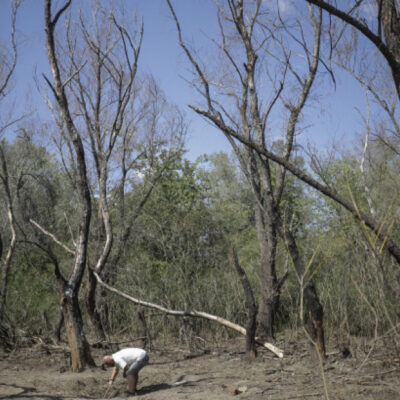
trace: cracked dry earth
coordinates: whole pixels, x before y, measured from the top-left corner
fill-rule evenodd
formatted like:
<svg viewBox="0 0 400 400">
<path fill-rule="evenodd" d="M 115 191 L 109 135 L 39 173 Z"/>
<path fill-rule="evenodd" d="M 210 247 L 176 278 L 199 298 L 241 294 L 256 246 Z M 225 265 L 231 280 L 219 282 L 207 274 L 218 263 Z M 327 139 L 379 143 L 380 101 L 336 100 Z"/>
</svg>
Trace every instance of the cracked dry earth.
<svg viewBox="0 0 400 400">
<path fill-rule="evenodd" d="M 323 366 L 323 374 L 320 366 L 310 358 L 307 344 L 302 340 L 292 339 L 279 340 L 276 345 L 284 351 L 284 359 L 278 359 L 266 350 L 260 350 L 257 359 L 249 361 L 244 352 L 244 340 L 238 339 L 218 344 L 209 344 L 193 352 L 189 352 L 187 347 L 157 343 L 149 350 L 150 362 L 140 373 L 137 398 L 145 400 L 188 399 L 196 400 L 252 399 L 286 400 L 291 399 L 369 399 L 389 400 L 400 399 L 400 355 L 389 351 L 390 346 L 376 346 L 370 354 L 367 346 L 354 346 L 346 359 L 338 349 L 328 345 L 328 357 Z M 106 393 L 108 379 L 111 371 L 104 371 L 100 368 L 87 369 L 80 373 L 68 372 L 68 354 L 60 347 L 40 344 L 9 353 L 0 352 L 0 399 L 49 400 L 94 399 L 128 399 L 126 380 L 119 374 L 113 388 Z M 98 365 L 106 350 L 93 348 L 93 354 Z"/>
</svg>

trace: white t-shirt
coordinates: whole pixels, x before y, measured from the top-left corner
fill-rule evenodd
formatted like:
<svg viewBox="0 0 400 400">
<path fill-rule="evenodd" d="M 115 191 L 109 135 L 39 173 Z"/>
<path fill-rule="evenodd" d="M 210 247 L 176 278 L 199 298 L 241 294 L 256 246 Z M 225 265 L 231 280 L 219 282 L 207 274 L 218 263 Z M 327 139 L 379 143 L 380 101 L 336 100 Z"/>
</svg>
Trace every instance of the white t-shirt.
<svg viewBox="0 0 400 400">
<path fill-rule="evenodd" d="M 147 353 L 145 350 L 138 348 L 125 348 L 111 355 L 115 363 L 115 366 L 118 368 L 124 369 L 126 365 L 131 365 L 136 362 L 142 360 L 145 356 L 146 358 Z"/>
</svg>

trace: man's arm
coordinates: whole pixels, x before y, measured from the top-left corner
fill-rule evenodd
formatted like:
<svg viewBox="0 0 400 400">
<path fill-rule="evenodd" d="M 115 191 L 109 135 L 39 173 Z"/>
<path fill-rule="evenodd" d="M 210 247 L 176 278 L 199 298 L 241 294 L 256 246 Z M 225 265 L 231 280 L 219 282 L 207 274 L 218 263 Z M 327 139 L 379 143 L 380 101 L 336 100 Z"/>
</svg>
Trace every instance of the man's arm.
<svg viewBox="0 0 400 400">
<path fill-rule="evenodd" d="M 114 367 L 112 372 L 111 377 L 109 381 L 109 386 L 113 386 L 112 385 L 118 373 L 119 369 L 116 367 Z"/>
</svg>

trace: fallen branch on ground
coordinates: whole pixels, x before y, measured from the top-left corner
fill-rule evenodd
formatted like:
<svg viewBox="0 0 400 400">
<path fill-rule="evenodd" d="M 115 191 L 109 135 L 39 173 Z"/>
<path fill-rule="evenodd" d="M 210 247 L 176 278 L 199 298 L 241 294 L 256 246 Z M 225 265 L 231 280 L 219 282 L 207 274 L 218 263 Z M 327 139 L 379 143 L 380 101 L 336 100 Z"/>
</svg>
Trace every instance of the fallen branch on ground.
<svg viewBox="0 0 400 400">
<path fill-rule="evenodd" d="M 136 304 L 146 307 L 156 309 L 170 315 L 184 317 L 204 318 L 205 319 L 211 320 L 236 331 L 245 336 L 246 336 L 246 329 L 239 325 L 231 322 L 223 318 L 210 314 L 200 311 L 192 310 L 194 311 L 189 311 L 171 310 L 164 307 L 160 305 L 140 300 L 133 297 L 103 282 L 99 275 L 94 271 L 94 275 L 99 284 L 105 288 L 109 291 L 114 293 Z M 256 341 L 257 344 L 268 349 L 280 358 L 283 358 L 283 352 L 278 348 L 270 343 L 263 343 L 259 341 Z"/>
</svg>

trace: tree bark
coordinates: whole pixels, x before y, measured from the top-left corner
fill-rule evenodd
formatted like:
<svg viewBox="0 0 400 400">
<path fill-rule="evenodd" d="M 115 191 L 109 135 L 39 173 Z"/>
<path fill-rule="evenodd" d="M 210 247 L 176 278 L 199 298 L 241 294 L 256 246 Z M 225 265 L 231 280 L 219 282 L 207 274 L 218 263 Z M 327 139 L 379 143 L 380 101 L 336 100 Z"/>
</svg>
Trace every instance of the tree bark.
<svg viewBox="0 0 400 400">
<path fill-rule="evenodd" d="M 389 51 L 393 58 L 390 63 L 393 78 L 399 98 L 400 96 L 400 5 L 397 5 L 398 11 L 396 8 L 396 0 L 381 0 L 381 11 L 380 15 L 384 32 L 385 42 Z"/>
<path fill-rule="evenodd" d="M 260 296 L 258 319 L 258 336 L 266 340 L 272 340 L 275 335 L 275 318 L 279 302 L 280 296 L 277 290 L 276 261 L 277 237 L 277 232 L 267 220 L 268 228 L 266 233 L 262 221 L 263 215 L 258 205 L 256 205 L 256 222 L 258 239 L 260 246 L 260 278 L 262 290 Z"/>
<path fill-rule="evenodd" d="M 246 307 L 248 311 L 248 319 L 246 331 L 246 350 L 249 356 L 253 358 L 257 357 L 256 342 L 255 338 L 257 323 L 256 319 L 257 315 L 257 307 L 252 290 L 250 283 L 245 272 L 241 266 L 239 262 L 236 250 L 232 247 L 232 255 L 233 263 L 238 274 L 245 294 L 246 303 Z"/>
<path fill-rule="evenodd" d="M 306 322 L 307 320 L 307 329 L 313 341 L 316 345 L 318 351 L 322 357 L 326 357 L 326 352 L 324 332 L 323 321 L 323 308 L 319 300 L 318 295 L 313 282 L 311 282 L 304 291 L 304 295 L 306 302 L 306 308 L 308 311 Z"/>
<path fill-rule="evenodd" d="M 62 291 L 61 295 L 63 312 L 67 338 L 71 354 L 71 368 L 72 372 L 79 372 L 83 370 L 86 365 L 93 367 L 96 366 L 90 352 L 90 348 L 85 336 L 83 328 L 83 322 L 77 297 L 67 285 Z"/>
<path fill-rule="evenodd" d="M 88 267 L 88 278 L 86 291 L 85 296 L 86 311 L 87 310 L 90 322 L 94 330 L 97 340 L 102 341 L 106 339 L 103 325 L 101 319 L 100 314 L 97 309 L 96 295 L 96 291 L 97 281 L 94 276 L 92 270 Z"/>
</svg>

